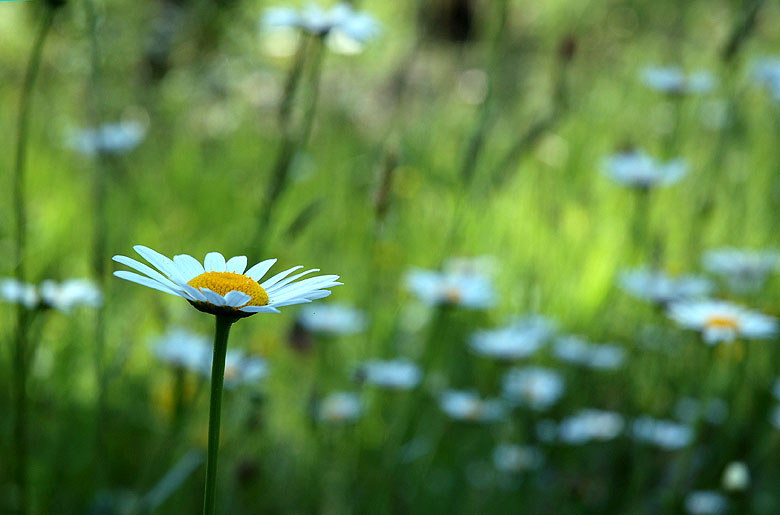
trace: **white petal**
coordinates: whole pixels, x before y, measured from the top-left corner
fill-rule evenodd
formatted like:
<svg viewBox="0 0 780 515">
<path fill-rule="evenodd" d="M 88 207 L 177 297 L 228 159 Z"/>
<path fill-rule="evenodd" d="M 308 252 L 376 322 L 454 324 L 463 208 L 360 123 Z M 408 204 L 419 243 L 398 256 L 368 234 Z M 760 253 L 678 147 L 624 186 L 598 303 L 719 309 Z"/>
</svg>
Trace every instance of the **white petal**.
<svg viewBox="0 0 780 515">
<path fill-rule="evenodd" d="M 181 297 L 181 293 L 177 292 L 154 280 L 129 271 L 116 271 L 112 274 L 117 277 L 167 293 L 173 295 Z"/>
<path fill-rule="evenodd" d="M 204 302 L 207 300 L 205 295 L 197 289 L 181 281 L 176 280 L 176 283 L 182 291 L 188 295 L 189 300 Z"/>
<path fill-rule="evenodd" d="M 132 248 L 153 266 L 165 274 L 170 278 L 179 275 L 179 270 L 176 264 L 171 259 L 147 247 L 141 245 L 137 245 Z"/>
<path fill-rule="evenodd" d="M 246 268 L 247 264 L 247 256 L 234 256 L 229 259 L 226 263 L 226 272 L 233 272 L 239 274 L 243 274 Z"/>
<path fill-rule="evenodd" d="M 339 277 L 331 275 L 332 276 L 321 276 L 310 278 L 288 286 L 287 287 L 274 292 L 274 297 L 280 300 L 283 298 L 289 298 L 293 296 L 303 296 L 304 292 L 310 290 L 315 290 L 327 288 L 341 284 L 334 281 Z"/>
<path fill-rule="evenodd" d="M 226 272 L 225 263 L 225 259 L 223 255 L 218 252 L 209 252 L 205 257 L 204 261 L 204 265 L 205 271 L 210 272 Z"/>
<path fill-rule="evenodd" d="M 238 291 L 230 291 L 224 297 L 228 307 L 237 307 L 242 306 L 248 302 L 252 298 L 245 293 Z"/>
<path fill-rule="evenodd" d="M 269 306 L 247 306 L 239 309 L 240 311 L 252 313 L 281 313 L 273 307 Z"/>
<path fill-rule="evenodd" d="M 255 265 L 243 274 L 246 275 L 258 282 L 268 271 L 276 262 L 278 260 L 274 258 L 272 259 L 265 260 Z"/>
<path fill-rule="evenodd" d="M 225 306 L 226 302 L 224 298 L 220 295 L 205 287 L 201 287 L 200 290 L 206 297 L 207 302 L 217 306 Z"/>
<path fill-rule="evenodd" d="M 278 273 L 262 283 L 261 282 L 261 287 L 266 290 L 274 285 L 279 281 L 283 279 L 293 272 L 304 267 L 299 265 Z"/>
<path fill-rule="evenodd" d="M 288 299 L 279 303 L 268 304 L 274 307 L 281 307 L 302 304 L 307 303 L 311 303 L 312 301 L 306 298 L 298 297 L 300 298 Z"/>
<path fill-rule="evenodd" d="M 158 272 L 146 265 L 126 256 L 117 255 L 112 258 L 115 261 L 125 265 L 152 278 L 153 279 L 174 290 L 176 289 L 175 284 Z"/>
<path fill-rule="evenodd" d="M 319 272 L 319 269 L 311 269 L 292 276 L 284 280 L 279 282 L 271 287 L 266 291 L 269 295 L 274 292 L 277 291 L 286 285 L 305 275 L 315 272 Z"/>
<path fill-rule="evenodd" d="M 183 279 L 187 281 L 205 272 L 203 265 L 198 260 L 191 256 L 186 254 L 173 256 L 174 263 L 178 266 Z"/>
</svg>

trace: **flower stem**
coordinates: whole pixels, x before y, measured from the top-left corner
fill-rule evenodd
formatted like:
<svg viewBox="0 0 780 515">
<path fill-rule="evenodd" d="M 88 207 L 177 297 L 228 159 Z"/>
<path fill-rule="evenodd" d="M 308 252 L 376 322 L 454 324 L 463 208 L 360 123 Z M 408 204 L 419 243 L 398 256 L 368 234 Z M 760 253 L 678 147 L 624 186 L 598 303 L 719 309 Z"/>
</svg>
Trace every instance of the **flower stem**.
<svg viewBox="0 0 780 515">
<path fill-rule="evenodd" d="M 211 379 L 209 420 L 207 466 L 203 511 L 203 515 L 213 515 L 215 511 L 215 502 L 217 467 L 221 416 L 221 410 L 226 352 L 230 328 L 235 319 L 217 315 L 216 320 Z"/>
</svg>

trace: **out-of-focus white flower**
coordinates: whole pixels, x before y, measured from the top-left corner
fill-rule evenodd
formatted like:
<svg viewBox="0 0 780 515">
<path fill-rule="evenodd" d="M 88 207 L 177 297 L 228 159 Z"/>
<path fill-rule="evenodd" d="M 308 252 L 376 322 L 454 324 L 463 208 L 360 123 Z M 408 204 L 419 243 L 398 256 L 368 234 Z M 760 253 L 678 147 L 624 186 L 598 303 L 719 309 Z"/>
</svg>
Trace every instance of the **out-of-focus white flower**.
<svg viewBox="0 0 780 515">
<path fill-rule="evenodd" d="M 247 384 L 258 381 L 266 376 L 268 372 L 268 363 L 262 358 L 249 355 L 242 351 L 237 349 L 229 349 L 226 354 L 225 359 L 224 384 L 226 389 L 230 389 Z M 201 363 L 200 371 L 204 377 L 211 378 L 212 359 L 213 355 L 210 355 L 206 361 Z"/>
<path fill-rule="evenodd" d="M 382 388 L 398 390 L 404 390 L 416 387 L 420 382 L 422 375 L 419 367 L 410 361 L 405 359 L 397 359 L 393 360 L 371 360 L 364 363 L 360 369 L 366 382 Z"/>
<path fill-rule="evenodd" d="M 713 287 L 712 283 L 704 277 L 690 275 L 678 277 L 671 277 L 661 271 L 655 271 L 644 268 L 620 272 L 619 283 L 622 289 L 634 297 L 657 304 L 661 305 L 676 301 L 704 297 L 712 291 Z"/>
<path fill-rule="evenodd" d="M 660 92 L 671 94 L 682 94 L 705 93 L 711 91 L 716 86 L 717 82 L 715 78 L 711 73 L 704 71 L 699 71 L 686 74 L 681 68 L 674 66 L 660 67 L 653 66 L 643 68 L 641 72 L 641 77 L 642 81 L 647 87 Z"/>
<path fill-rule="evenodd" d="M 69 279 L 60 283 L 50 280 L 46 280 L 41 283 L 39 290 L 42 304 L 46 306 L 54 308 L 64 312 L 69 312 L 74 308 L 79 306 L 98 307 L 102 304 L 102 293 L 95 283 L 86 279 Z"/>
<path fill-rule="evenodd" d="M 740 337 L 751 339 L 765 339 L 773 337 L 777 331 L 777 320 L 771 316 L 765 315 L 725 301 L 711 300 L 701 300 L 697 301 L 682 301 L 671 304 L 668 311 L 668 316 L 685 328 L 701 331 L 705 342 L 711 345 L 721 342 L 732 342 L 735 338 Z"/>
<path fill-rule="evenodd" d="M 333 424 L 344 424 L 356 421 L 362 415 L 362 404 L 358 395 L 353 392 L 340 391 L 331 393 L 321 400 L 318 406 L 318 419 L 324 423 Z"/>
<path fill-rule="evenodd" d="M 128 152 L 138 146 L 144 139 L 146 132 L 146 128 L 142 123 L 135 121 L 124 121 L 116 123 L 108 123 L 92 129 L 85 129 L 71 132 L 66 139 L 66 143 L 69 148 L 86 155 L 103 154 L 118 154 Z"/>
<path fill-rule="evenodd" d="M 702 261 L 703 267 L 708 271 L 724 278 L 730 289 L 737 292 L 754 291 L 762 286 L 768 274 L 780 268 L 780 253 L 775 251 L 766 251 L 748 250 L 733 248 L 723 248 L 706 252 L 703 256 Z"/>
<path fill-rule="evenodd" d="M 633 434 L 637 439 L 651 443 L 668 450 L 676 450 L 687 446 L 693 441 L 693 431 L 689 426 L 671 421 L 654 419 L 647 416 L 643 416 L 638 419 L 633 421 L 632 426 Z"/>
<path fill-rule="evenodd" d="M 503 402 L 497 399 L 483 399 L 476 393 L 469 391 L 447 390 L 442 393 L 439 400 L 441 409 L 449 416 L 456 420 L 475 422 L 492 422 L 500 420 L 504 418 L 506 414 L 506 408 Z"/>
<path fill-rule="evenodd" d="M 670 185 L 679 181 L 687 172 L 687 166 L 684 160 L 679 158 L 663 163 L 641 151 L 624 151 L 605 158 L 603 170 L 606 176 L 615 181 L 624 185 L 640 189 L 646 189 L 661 185 Z"/>
<path fill-rule="evenodd" d="M 542 347 L 553 331 L 553 324 L 543 316 L 532 315 L 515 321 L 509 325 L 498 329 L 478 331 L 472 335 L 469 343 L 471 348 L 475 353 L 497 359 L 510 360 L 525 358 L 531 355 Z"/>
<path fill-rule="evenodd" d="M 165 363 L 200 373 L 209 366 L 212 349 L 209 337 L 180 328 L 171 328 L 152 342 L 152 351 L 157 358 Z"/>
<path fill-rule="evenodd" d="M 526 406 L 535 410 L 545 410 L 557 402 L 564 392 L 564 381 L 558 373 L 549 369 L 539 367 L 511 368 L 504 376 L 502 382 L 502 396 L 514 405 Z"/>
<path fill-rule="evenodd" d="M 365 316 L 362 311 L 343 304 L 333 303 L 322 303 L 312 306 L 306 306 L 302 308 L 297 319 L 307 331 L 319 333 L 325 333 L 337 335 L 348 334 L 355 334 L 361 332 L 365 327 Z"/>
<path fill-rule="evenodd" d="M 606 441 L 614 439 L 621 434 L 624 426 L 624 419 L 620 414 L 612 412 L 593 409 L 585 409 L 573 416 L 562 420 L 558 426 L 558 436 L 563 442 L 574 445 L 587 443 L 591 441 Z"/>
<path fill-rule="evenodd" d="M 750 483 L 750 473 L 746 464 L 740 461 L 736 461 L 728 464 L 726 468 L 724 469 L 722 477 L 722 485 L 725 491 L 737 492 L 746 490 Z"/>
<path fill-rule="evenodd" d="M 542 457 L 541 453 L 537 448 L 512 444 L 498 444 L 493 451 L 493 464 L 498 471 L 509 473 L 518 473 L 527 470 L 538 468 L 542 461 Z"/>
<path fill-rule="evenodd" d="M 561 360 L 595 369 L 605 370 L 610 369 L 616 369 L 623 365 L 625 358 L 625 350 L 617 345 L 607 344 L 590 344 L 584 340 L 576 336 L 564 336 L 556 340 L 553 346 L 553 351 L 556 357 Z"/>
<path fill-rule="evenodd" d="M 763 58 L 758 60 L 753 63 L 752 75 L 755 81 L 766 88 L 774 100 L 780 101 L 780 58 L 775 57 L 773 58 Z"/>
<path fill-rule="evenodd" d="M 5 278 L 0 281 L 0 297 L 3 301 L 11 303 L 21 304 L 30 309 L 37 307 L 39 300 L 39 296 L 37 290 L 34 285 L 21 282 L 12 278 Z"/>
<path fill-rule="evenodd" d="M 674 413 L 677 418 L 687 424 L 693 425 L 701 418 L 712 424 L 718 425 L 723 423 L 728 416 L 728 406 L 722 399 L 714 398 L 705 402 L 701 402 L 691 397 L 682 397 L 676 403 L 674 409 Z"/>
<path fill-rule="evenodd" d="M 314 35 L 327 38 L 329 45 L 334 49 L 343 53 L 356 53 L 360 51 L 365 43 L 379 35 L 381 27 L 373 17 L 365 13 L 356 11 L 347 3 L 340 3 L 330 8 L 323 8 L 316 4 L 312 3 L 300 10 L 287 7 L 272 7 L 264 10 L 260 19 L 260 30 L 264 32 L 270 29 L 284 29 L 295 28 Z"/>
<path fill-rule="evenodd" d="M 692 491 L 686 496 L 685 503 L 685 510 L 691 515 L 718 515 L 725 512 L 727 505 L 727 500 L 723 495 L 716 491 L 702 491 Z"/>
<path fill-rule="evenodd" d="M 412 269 L 406 275 L 405 280 L 407 288 L 424 303 L 431 306 L 440 305 L 455 305 L 470 309 L 487 309 L 495 305 L 495 293 L 492 281 L 488 276 L 477 272 L 449 271 L 440 272 L 420 269 Z"/>
</svg>

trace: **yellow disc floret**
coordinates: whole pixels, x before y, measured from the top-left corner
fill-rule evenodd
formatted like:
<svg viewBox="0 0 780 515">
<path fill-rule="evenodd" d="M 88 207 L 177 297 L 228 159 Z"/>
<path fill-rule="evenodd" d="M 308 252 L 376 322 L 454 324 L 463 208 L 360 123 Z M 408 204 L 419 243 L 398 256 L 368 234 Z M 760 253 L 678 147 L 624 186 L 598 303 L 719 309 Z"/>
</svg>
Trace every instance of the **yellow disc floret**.
<svg viewBox="0 0 780 515">
<path fill-rule="evenodd" d="M 243 306 L 262 306 L 268 304 L 268 295 L 259 283 L 247 276 L 241 274 L 230 272 L 212 272 L 202 273 L 186 283 L 195 288 L 206 288 L 224 297 L 229 291 L 238 291 L 250 296 L 250 300 Z"/>
<path fill-rule="evenodd" d="M 714 329 L 737 330 L 738 326 L 737 320 L 732 317 L 724 316 L 713 315 L 708 318 L 705 324 L 708 327 Z"/>
</svg>

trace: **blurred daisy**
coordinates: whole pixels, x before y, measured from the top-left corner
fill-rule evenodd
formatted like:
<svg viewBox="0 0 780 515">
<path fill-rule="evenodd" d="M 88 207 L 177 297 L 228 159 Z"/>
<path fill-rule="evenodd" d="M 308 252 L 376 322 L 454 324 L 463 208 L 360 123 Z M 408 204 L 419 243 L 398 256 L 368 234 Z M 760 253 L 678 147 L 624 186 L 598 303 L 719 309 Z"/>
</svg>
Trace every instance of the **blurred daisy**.
<svg viewBox="0 0 780 515">
<path fill-rule="evenodd" d="M 259 282 L 277 260 L 268 259 L 246 270 L 247 260 L 246 256 L 235 256 L 226 261 L 222 254 L 215 252 L 207 253 L 203 264 L 189 255 L 177 255 L 170 259 L 146 247 L 138 245 L 133 249 L 160 272 L 131 258 L 123 256 L 113 256 L 114 260 L 131 268 L 144 275 L 126 271 L 115 271 L 115 276 L 185 299 L 200 311 L 235 319 L 246 317 L 258 313 L 278 313 L 280 307 L 310 302 L 328 296 L 331 292 L 327 289 L 343 283 L 336 282 L 338 275 L 317 276 L 298 281 L 301 277 L 320 270 L 312 269 L 289 276 L 303 266 L 296 266 L 279 273 L 262 282 Z"/>
<path fill-rule="evenodd" d="M 144 125 L 135 121 L 124 121 L 122 122 L 104 124 L 96 128 L 74 131 L 66 138 L 66 143 L 69 148 L 86 155 L 103 154 L 118 154 L 128 152 L 138 146 L 143 140 L 147 131 Z"/>
<path fill-rule="evenodd" d="M 633 421 L 632 426 L 633 435 L 638 439 L 658 446 L 668 450 L 675 450 L 688 446 L 693 440 L 693 430 L 689 426 L 671 421 L 654 419 L 650 417 L 645 416 Z"/>
<path fill-rule="evenodd" d="M 492 358 L 504 360 L 514 360 L 528 357 L 542 347 L 553 331 L 552 323 L 540 316 L 530 316 L 514 322 L 505 327 L 491 330 L 484 330 L 478 331 L 471 336 L 469 343 L 470 347 L 475 353 Z"/>
<path fill-rule="evenodd" d="M 5 278 L 0 281 L 0 297 L 3 301 L 23 305 L 29 309 L 35 308 L 39 302 L 39 296 L 36 288 L 33 284 L 24 283 L 12 278 Z"/>
<path fill-rule="evenodd" d="M 715 87 L 717 82 L 715 78 L 711 73 L 704 71 L 699 71 L 686 74 L 681 68 L 675 66 L 661 67 L 644 67 L 641 72 L 641 77 L 642 81 L 647 87 L 660 92 L 670 94 L 684 94 L 705 93 L 711 91 Z"/>
<path fill-rule="evenodd" d="M 728 464 L 723 472 L 721 482 L 723 489 L 730 492 L 740 492 L 746 490 L 750 484 L 750 472 L 746 464 L 741 461 L 736 461 Z"/>
<path fill-rule="evenodd" d="M 703 256 L 702 261 L 703 267 L 709 272 L 723 277 L 731 289 L 738 292 L 751 291 L 758 289 L 762 286 L 768 274 L 780 268 L 780 252 L 766 251 L 746 250 L 734 248 L 723 248 L 706 252 Z"/>
<path fill-rule="evenodd" d="M 203 367 L 210 364 L 211 346 L 211 341 L 208 337 L 179 328 L 171 328 L 152 342 L 152 351 L 157 359 L 172 366 L 198 372 L 202 371 Z"/>
<path fill-rule="evenodd" d="M 235 349 L 231 349 L 226 352 L 225 360 L 224 379 L 224 384 L 225 388 L 229 389 L 261 380 L 267 375 L 269 367 L 266 361 L 262 358 L 255 356 L 248 355 L 243 351 Z M 212 364 L 210 360 L 202 366 L 201 371 L 205 377 L 210 377 L 211 374 Z"/>
<path fill-rule="evenodd" d="M 680 300 L 704 297 L 712 291 L 713 287 L 712 283 L 705 278 L 698 276 L 690 275 L 678 277 L 671 277 L 660 271 L 655 271 L 644 268 L 624 271 L 619 274 L 619 284 L 624 291 L 639 299 L 661 305 Z"/>
<path fill-rule="evenodd" d="M 317 413 L 318 420 L 330 424 L 344 424 L 356 421 L 362 413 L 362 404 L 357 394 L 353 392 L 340 391 L 329 394 L 319 402 Z"/>
<path fill-rule="evenodd" d="M 556 357 L 561 360 L 595 369 L 605 370 L 610 369 L 616 369 L 623 365 L 625 358 L 625 350 L 621 347 L 610 344 L 590 344 L 584 340 L 576 336 L 566 336 L 557 339 L 553 347 L 553 351 Z"/>
<path fill-rule="evenodd" d="M 764 86 L 775 100 L 780 101 L 780 58 L 763 58 L 758 60 L 753 63 L 752 75 L 755 81 L 760 85 Z"/>
<path fill-rule="evenodd" d="M 511 368 L 502 378 L 502 393 L 504 398 L 514 405 L 526 406 L 535 410 L 545 410 L 557 402 L 564 392 L 564 381 L 558 373 L 549 369 L 539 367 Z"/>
<path fill-rule="evenodd" d="M 718 515 L 724 513 L 727 507 L 727 500 L 723 495 L 716 491 L 693 491 L 686 496 L 684 504 L 686 512 L 691 515 Z"/>
<path fill-rule="evenodd" d="M 334 303 L 330 304 L 320 303 L 316 308 L 312 307 L 304 307 L 300 312 L 298 316 L 298 321 L 306 330 L 316 333 L 325 333 L 334 335 L 355 334 L 361 332 L 365 327 L 365 316 L 363 312 L 357 309 L 341 304 Z"/>
<path fill-rule="evenodd" d="M 614 439 L 621 434 L 624 426 L 624 419 L 620 414 L 612 412 L 593 409 L 585 409 L 572 416 L 562 420 L 558 426 L 558 437 L 565 443 L 578 445 L 594 441 L 606 441 Z"/>
<path fill-rule="evenodd" d="M 483 399 L 477 394 L 471 391 L 447 390 L 441 394 L 439 401 L 442 411 L 449 416 L 456 420 L 476 422 L 492 422 L 500 420 L 504 418 L 506 414 L 506 409 L 504 403 L 497 399 Z"/>
<path fill-rule="evenodd" d="M 701 418 L 712 424 L 718 425 L 723 423 L 728 416 L 728 405 L 721 399 L 715 398 L 702 402 L 690 397 L 682 397 L 676 403 L 674 409 L 674 415 L 680 420 L 688 424 L 695 424 Z"/>
<path fill-rule="evenodd" d="M 627 186 L 645 190 L 660 185 L 670 185 L 679 181 L 687 172 L 687 166 L 684 160 L 676 159 L 663 163 L 641 151 L 625 151 L 607 157 L 604 162 L 604 172 L 610 179 Z"/>
<path fill-rule="evenodd" d="M 355 11 L 350 4 L 343 2 L 329 8 L 323 8 L 316 4 L 312 3 L 300 10 L 289 7 L 272 7 L 264 10 L 260 19 L 260 32 L 276 29 L 298 29 L 310 34 L 321 37 L 327 37 L 330 43 L 335 42 L 336 50 L 340 50 L 344 47 L 344 53 L 355 53 L 360 51 L 365 43 L 379 35 L 380 27 L 374 18 L 365 13 Z"/>
<path fill-rule="evenodd" d="M 472 271 L 457 270 L 440 272 L 418 269 L 413 269 L 407 273 L 405 280 L 407 288 L 423 302 L 429 306 L 442 305 L 455 305 L 471 309 L 487 309 L 495 305 L 495 293 L 491 279 L 487 275 Z"/>
<path fill-rule="evenodd" d="M 46 280 L 41 283 L 39 290 L 41 301 L 43 305 L 57 309 L 66 313 L 79 306 L 98 307 L 102 304 L 102 293 L 94 282 L 84 279 L 69 279 L 60 283 L 50 280 Z"/>
<path fill-rule="evenodd" d="M 777 319 L 725 301 L 711 300 L 701 300 L 699 301 L 683 301 L 671 304 L 668 311 L 668 316 L 685 328 L 701 331 L 705 342 L 711 345 L 721 342 L 731 342 L 738 337 L 743 337 L 749 339 L 767 339 L 773 337 L 777 331 Z"/>
<path fill-rule="evenodd" d="M 492 456 L 494 466 L 498 471 L 508 473 L 517 473 L 537 468 L 541 465 L 542 456 L 539 450 L 533 447 L 510 444 L 500 444 L 494 447 Z"/>
<path fill-rule="evenodd" d="M 410 361 L 405 359 L 396 359 L 394 360 L 370 360 L 361 365 L 360 370 L 361 375 L 367 383 L 383 388 L 394 390 L 406 390 L 416 387 L 420 382 L 422 375 L 419 367 Z"/>
</svg>

